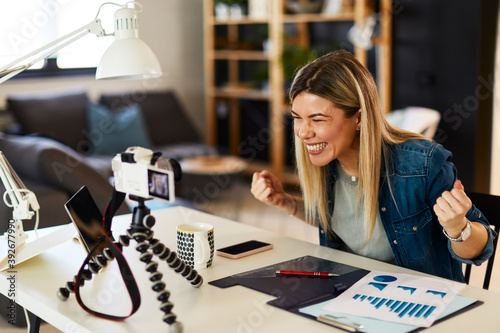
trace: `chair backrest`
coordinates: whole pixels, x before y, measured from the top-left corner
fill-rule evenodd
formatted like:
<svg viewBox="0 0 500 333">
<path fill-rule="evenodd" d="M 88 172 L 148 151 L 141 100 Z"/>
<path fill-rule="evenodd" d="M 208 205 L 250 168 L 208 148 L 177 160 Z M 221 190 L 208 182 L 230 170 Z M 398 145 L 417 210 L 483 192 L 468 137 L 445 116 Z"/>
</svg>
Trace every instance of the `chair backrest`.
<svg viewBox="0 0 500 333">
<path fill-rule="evenodd" d="M 399 128 L 421 134 L 432 139 L 435 134 L 442 116 L 437 110 L 421 107 L 412 106 L 406 108 L 392 111 L 387 115 L 387 119 L 390 124 Z"/>
<path fill-rule="evenodd" d="M 467 192 L 466 193 L 471 200 L 474 205 L 485 215 L 493 229 L 498 232 L 500 228 L 500 196 L 493 195 L 473 192 Z M 495 251 L 497 247 L 498 236 L 493 242 L 494 246 L 494 251 L 487 263 L 485 275 L 483 283 L 483 289 L 488 289 L 490 282 L 495 256 Z M 465 277 L 466 283 L 469 283 L 470 276 L 471 270 L 471 264 L 466 265 Z"/>
</svg>

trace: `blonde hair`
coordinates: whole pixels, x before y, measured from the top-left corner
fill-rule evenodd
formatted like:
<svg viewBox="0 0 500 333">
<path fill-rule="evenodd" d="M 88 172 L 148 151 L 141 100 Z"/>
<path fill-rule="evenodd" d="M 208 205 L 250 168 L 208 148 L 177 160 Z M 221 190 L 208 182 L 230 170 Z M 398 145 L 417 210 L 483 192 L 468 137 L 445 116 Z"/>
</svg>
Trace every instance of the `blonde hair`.
<svg viewBox="0 0 500 333">
<path fill-rule="evenodd" d="M 331 101 L 337 107 L 343 110 L 345 118 L 350 118 L 360 111 L 360 145 L 358 171 L 359 180 L 358 184 L 357 201 L 363 196 L 364 201 L 365 239 L 367 244 L 373 233 L 377 214 L 381 166 L 383 162 L 387 173 L 389 160 L 388 146 L 412 139 L 427 139 L 419 134 L 402 130 L 390 125 L 387 121 L 381 107 L 376 85 L 371 73 L 350 53 L 344 50 L 339 50 L 320 57 L 300 69 L 295 76 L 288 96 L 292 102 L 301 93 L 311 93 Z M 301 188 L 305 201 L 306 220 L 311 224 L 317 224 L 317 218 L 324 229 L 331 232 L 327 193 L 329 166 L 317 167 L 311 163 L 307 149 L 299 138 L 295 135 L 295 144 L 296 164 Z"/>
</svg>

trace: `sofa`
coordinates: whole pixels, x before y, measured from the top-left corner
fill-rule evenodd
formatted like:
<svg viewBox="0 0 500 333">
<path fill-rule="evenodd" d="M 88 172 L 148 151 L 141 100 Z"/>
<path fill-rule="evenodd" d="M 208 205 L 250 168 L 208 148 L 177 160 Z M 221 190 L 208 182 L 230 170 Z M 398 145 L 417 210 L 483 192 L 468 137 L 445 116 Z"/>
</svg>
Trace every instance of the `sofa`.
<svg viewBox="0 0 500 333">
<path fill-rule="evenodd" d="M 68 223 L 69 219 L 63 205 L 83 184 L 88 187 L 98 206 L 103 211 L 112 195 L 111 176 L 111 158 L 131 146 L 139 146 L 162 152 L 162 156 L 179 160 L 189 157 L 217 154 L 216 149 L 203 143 L 201 134 L 183 108 L 174 91 L 149 92 L 118 94 L 102 94 L 97 102 L 92 102 L 84 90 L 51 92 L 40 94 L 25 94 L 7 97 L 7 105 L 14 122 L 4 133 L 0 133 L 0 148 L 27 188 L 34 192 L 40 204 L 40 227 Z M 12 209 L 0 203 L 0 233 L 4 232 L 12 215 Z M 125 213 L 131 211 L 124 205 L 118 213 Z M 26 230 L 32 229 L 32 224 L 28 221 L 24 223 Z M 3 194 L 3 185 L 0 185 Z"/>
</svg>

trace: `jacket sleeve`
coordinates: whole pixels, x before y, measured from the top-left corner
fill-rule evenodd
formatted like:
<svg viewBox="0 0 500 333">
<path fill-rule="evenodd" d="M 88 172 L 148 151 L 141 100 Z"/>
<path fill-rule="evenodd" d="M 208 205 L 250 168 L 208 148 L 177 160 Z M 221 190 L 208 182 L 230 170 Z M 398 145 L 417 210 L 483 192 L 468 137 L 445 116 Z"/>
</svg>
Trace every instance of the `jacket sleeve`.
<svg viewBox="0 0 500 333">
<path fill-rule="evenodd" d="M 428 198 L 430 207 L 433 207 L 438 199 L 444 191 L 450 191 L 453 187 L 454 182 L 457 180 L 457 173 L 456 168 L 451 161 L 452 154 L 440 145 L 436 144 L 429 155 L 429 175 Z M 473 205 L 466 215 L 469 220 L 483 224 L 488 232 L 488 241 L 481 255 L 473 260 L 460 258 L 453 251 L 451 245 L 451 241 L 447 239 L 448 245 L 448 249 L 454 259 L 465 264 L 470 264 L 479 265 L 488 259 L 493 252 L 493 241 L 497 234 L 494 230 L 492 230 L 488 221 L 484 215 Z M 437 216 L 435 216 L 437 222 Z"/>
<path fill-rule="evenodd" d="M 489 259 L 492 254 L 494 250 L 493 242 L 494 238 L 498 236 L 497 232 L 492 229 L 487 219 L 478 208 L 473 205 L 466 215 L 466 218 L 471 221 L 478 222 L 484 225 L 484 226 L 488 232 L 488 240 L 486 245 L 482 253 L 478 258 L 472 259 L 464 259 L 457 256 L 452 250 L 451 245 L 451 241 L 448 240 L 448 248 L 451 253 L 453 258 L 465 264 L 473 264 L 477 266 L 481 265 L 485 261 Z"/>
</svg>

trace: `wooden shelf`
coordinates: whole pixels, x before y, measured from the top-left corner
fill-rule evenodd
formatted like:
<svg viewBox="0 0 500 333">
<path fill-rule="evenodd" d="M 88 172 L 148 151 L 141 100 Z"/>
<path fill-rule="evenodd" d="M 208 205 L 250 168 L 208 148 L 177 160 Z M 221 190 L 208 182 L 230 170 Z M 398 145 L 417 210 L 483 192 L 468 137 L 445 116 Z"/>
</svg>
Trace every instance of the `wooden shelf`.
<svg viewBox="0 0 500 333">
<path fill-rule="evenodd" d="M 264 91 L 255 89 L 244 88 L 232 87 L 225 87 L 223 88 L 215 88 L 213 91 L 213 97 L 226 98 L 252 99 L 253 100 L 270 100 L 270 94 L 268 91 Z"/>
<path fill-rule="evenodd" d="M 303 14 L 283 15 L 283 23 L 301 23 L 320 22 L 324 22 L 347 21 L 354 21 L 354 12 L 345 12 L 338 14 L 333 15 L 319 14 Z"/>
<path fill-rule="evenodd" d="M 265 61 L 269 60 L 269 55 L 263 51 L 229 50 L 217 50 L 213 52 L 213 59 L 228 60 L 260 60 Z"/>
<path fill-rule="evenodd" d="M 298 23 L 305 22 L 303 23 L 316 22 L 341 21 L 354 21 L 354 12 L 350 12 L 344 12 L 337 14 L 332 15 L 326 14 L 287 14 L 283 16 L 283 23 Z M 246 17 L 241 18 L 243 19 L 238 20 L 234 20 L 230 19 L 226 20 L 217 20 L 214 18 L 209 18 L 206 20 L 207 24 L 212 25 L 234 25 L 257 24 L 268 24 L 270 20 L 262 19 L 258 20 Z"/>
<path fill-rule="evenodd" d="M 232 25 L 253 24 L 267 24 L 269 20 L 263 19 L 254 19 L 246 17 L 241 18 L 243 19 L 236 20 L 232 19 L 224 20 L 218 20 L 213 17 L 208 17 L 210 18 L 205 18 L 207 24 L 210 25 Z"/>
</svg>

